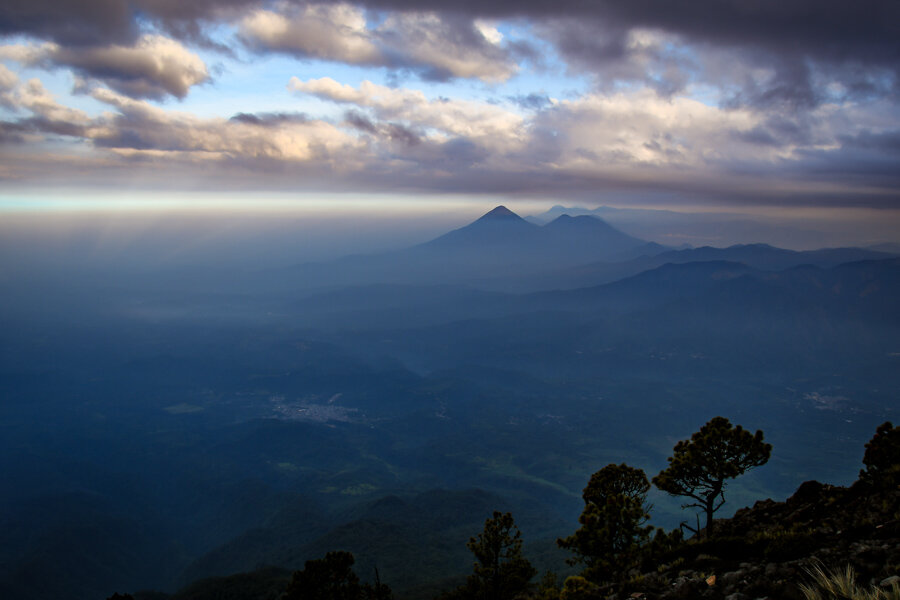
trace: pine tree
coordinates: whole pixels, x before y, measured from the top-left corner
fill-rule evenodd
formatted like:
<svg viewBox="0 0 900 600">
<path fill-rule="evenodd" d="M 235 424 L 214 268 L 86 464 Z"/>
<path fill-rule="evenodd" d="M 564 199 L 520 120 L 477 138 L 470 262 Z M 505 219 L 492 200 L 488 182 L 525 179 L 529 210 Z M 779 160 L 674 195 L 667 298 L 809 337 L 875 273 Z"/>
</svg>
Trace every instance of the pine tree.
<svg viewBox="0 0 900 600">
<path fill-rule="evenodd" d="M 758 430 L 754 435 L 743 429 L 740 425 L 733 427 L 728 419 L 719 416 L 712 419 L 691 436 L 691 440 L 682 440 L 675 445 L 673 456 L 668 459 L 670 465 L 653 478 L 653 484 L 673 496 L 685 496 L 696 501 L 681 506 L 701 508 L 706 514 L 706 537 L 713 534 L 713 515 L 725 502 L 725 480 L 737 477 L 752 468 L 766 464 L 771 454 L 772 445 L 763 442 L 763 432 Z M 695 529 L 683 523 L 686 528 L 698 533 Z"/>
<path fill-rule="evenodd" d="M 510 600 L 528 589 L 529 582 L 536 575 L 536 571 L 527 559 L 522 556 L 522 548 L 521 533 L 515 525 L 512 514 L 495 511 L 492 518 L 487 519 L 482 533 L 469 539 L 467 546 L 476 558 L 472 575 L 469 576 L 466 587 L 469 596 L 486 600 Z"/>
<path fill-rule="evenodd" d="M 652 527 L 644 525 L 649 517 L 649 508 L 646 504 L 646 495 L 650 485 L 643 471 L 624 464 L 619 465 L 611 464 L 593 474 L 583 493 L 585 507 L 579 519 L 581 526 L 574 534 L 557 542 L 560 547 L 573 551 L 577 556 L 570 560 L 571 564 L 581 563 L 585 565 L 582 576 L 593 583 L 612 582 L 626 574 L 628 570 L 638 564 L 642 547 L 648 542 Z"/>
<path fill-rule="evenodd" d="M 891 422 L 885 422 L 877 428 L 875 435 L 865 446 L 865 452 L 863 460 L 866 469 L 860 471 L 860 479 L 877 487 L 886 488 L 896 488 L 900 483 L 900 427 L 894 427 Z"/>
</svg>

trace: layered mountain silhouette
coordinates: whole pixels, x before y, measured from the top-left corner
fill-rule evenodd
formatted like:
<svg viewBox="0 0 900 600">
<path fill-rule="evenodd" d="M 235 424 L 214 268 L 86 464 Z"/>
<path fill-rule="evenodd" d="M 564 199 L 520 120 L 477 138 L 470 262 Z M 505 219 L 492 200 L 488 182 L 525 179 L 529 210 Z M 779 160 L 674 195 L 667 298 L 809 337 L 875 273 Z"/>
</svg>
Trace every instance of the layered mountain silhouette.
<svg viewBox="0 0 900 600">
<path fill-rule="evenodd" d="M 887 252 L 858 248 L 829 248 L 810 251 L 797 251 L 774 247 L 766 244 L 744 244 L 721 248 L 707 246 L 688 249 L 670 250 L 660 247 L 660 251 L 653 252 L 651 247 L 639 257 L 620 261 L 599 261 L 582 264 L 572 268 L 549 270 L 540 275 L 532 275 L 523 283 L 523 287 L 531 286 L 535 289 L 573 289 L 617 281 L 668 264 L 685 264 L 695 262 L 716 262 L 720 261 L 740 263 L 760 271 L 778 271 L 803 266 L 811 266 L 827 269 L 838 265 L 857 261 L 889 259 L 897 255 Z"/>
<path fill-rule="evenodd" d="M 424 253 L 448 262 L 473 261 L 495 264 L 520 265 L 526 267 L 575 265 L 596 260 L 609 260 L 636 256 L 638 251 L 650 248 L 646 242 L 623 233 L 596 217 L 562 215 L 543 227 L 524 220 L 504 206 L 498 206 L 474 222 L 409 250 L 412 253 Z"/>
<path fill-rule="evenodd" d="M 327 264 L 303 265 L 297 268 L 298 274 L 310 284 L 322 286 L 375 283 L 448 283 L 483 284 L 489 281 L 501 284 L 509 279 L 549 270 L 563 269 L 598 261 L 620 261 L 663 251 L 667 248 L 627 235 L 594 216 L 561 216 L 545 226 L 530 223 L 505 207 L 498 206 L 470 224 L 422 244 L 389 253 L 351 256 Z"/>
</svg>

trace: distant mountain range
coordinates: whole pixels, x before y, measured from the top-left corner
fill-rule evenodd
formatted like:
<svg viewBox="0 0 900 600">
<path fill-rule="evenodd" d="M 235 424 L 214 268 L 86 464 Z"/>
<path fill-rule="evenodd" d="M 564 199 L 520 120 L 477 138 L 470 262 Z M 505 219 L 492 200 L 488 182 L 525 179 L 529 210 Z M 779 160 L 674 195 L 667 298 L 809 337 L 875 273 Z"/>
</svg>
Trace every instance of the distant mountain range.
<svg viewBox="0 0 900 600">
<path fill-rule="evenodd" d="M 547 264 L 583 263 L 589 260 L 607 260 L 661 251 L 666 249 L 655 244 L 648 247 L 647 242 L 621 232 L 597 217 L 562 215 L 542 227 L 528 222 L 503 206 L 498 206 L 474 222 L 412 249 L 421 252 L 433 252 L 444 258 L 452 256 L 457 260 L 488 260 L 500 263 Z"/>
<path fill-rule="evenodd" d="M 723 248 L 705 247 L 649 253 L 630 260 L 619 262 L 600 261 L 567 269 L 549 270 L 540 275 L 532 275 L 522 283 L 524 289 L 571 289 L 611 282 L 668 264 L 682 264 L 696 262 L 722 261 L 740 263 L 752 268 L 765 271 L 778 271 L 804 265 L 827 268 L 850 262 L 869 260 L 881 260 L 897 257 L 897 253 L 858 248 L 831 248 L 809 251 L 796 251 L 779 248 L 764 244 L 747 244 Z"/>
<path fill-rule="evenodd" d="M 285 277 L 303 289 L 319 290 L 352 285 L 392 284 L 397 285 L 466 285 L 492 291 L 525 292 L 558 289 L 573 289 L 613 282 L 670 263 L 722 261 L 741 263 L 757 270 L 776 271 L 803 265 L 827 268 L 847 262 L 890 258 L 898 254 L 873 249 L 843 248 L 797 251 L 760 244 L 737 245 L 726 248 L 705 247 L 677 249 L 646 241 L 624 233 L 595 215 L 556 214 L 563 207 L 556 207 L 549 212 L 557 216 L 543 225 L 524 219 L 503 206 L 498 206 L 473 222 L 422 244 L 387 253 L 349 256 L 332 262 L 303 264 L 290 269 Z"/>
<path fill-rule="evenodd" d="M 508 280 L 552 270 L 564 269 L 597 261 L 621 261 L 658 253 L 670 249 L 625 234 L 595 216 L 562 216 L 543 226 L 530 223 L 503 206 L 498 206 L 475 221 L 423 244 L 400 250 L 381 254 L 348 256 L 333 262 L 301 265 L 295 268 L 294 277 L 309 287 L 324 287 L 347 284 L 382 283 L 410 283 L 423 284 L 444 283 L 501 286 Z"/>
<path fill-rule="evenodd" d="M 729 244 L 750 244 L 762 242 L 776 246 L 809 249 L 832 246 L 855 245 L 851 240 L 859 238 L 862 231 L 858 231 L 854 234 L 835 237 L 835 232 L 827 223 L 813 219 L 780 219 L 776 221 L 757 215 L 743 213 L 710 211 L 685 212 L 657 209 L 602 206 L 591 208 L 557 205 L 543 213 L 524 217 L 530 222 L 543 225 L 565 213 L 571 216 L 589 215 L 601 218 L 614 227 L 636 237 L 655 241 L 682 249 L 693 246 L 724 246 L 723 240 L 729 240 Z M 873 236 L 895 242 L 864 246 L 873 250 L 898 253 L 900 248 L 894 239 L 896 235 L 885 227 L 878 231 L 866 231 L 865 237 Z M 841 239 L 848 240 L 843 242 L 834 241 Z"/>
</svg>

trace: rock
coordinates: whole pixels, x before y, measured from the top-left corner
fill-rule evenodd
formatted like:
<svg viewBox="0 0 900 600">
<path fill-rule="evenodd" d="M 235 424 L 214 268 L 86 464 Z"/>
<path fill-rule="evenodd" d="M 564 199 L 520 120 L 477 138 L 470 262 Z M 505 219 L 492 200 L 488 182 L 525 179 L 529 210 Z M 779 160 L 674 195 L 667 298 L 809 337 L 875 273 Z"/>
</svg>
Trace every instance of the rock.
<svg viewBox="0 0 900 600">
<path fill-rule="evenodd" d="M 721 585 L 726 586 L 732 586 L 738 583 L 745 576 L 746 572 L 738 570 L 726 573 L 721 576 L 720 581 Z"/>
<path fill-rule="evenodd" d="M 736 592 L 725 597 L 725 600 L 750 600 L 750 597 L 740 592 Z"/>
</svg>

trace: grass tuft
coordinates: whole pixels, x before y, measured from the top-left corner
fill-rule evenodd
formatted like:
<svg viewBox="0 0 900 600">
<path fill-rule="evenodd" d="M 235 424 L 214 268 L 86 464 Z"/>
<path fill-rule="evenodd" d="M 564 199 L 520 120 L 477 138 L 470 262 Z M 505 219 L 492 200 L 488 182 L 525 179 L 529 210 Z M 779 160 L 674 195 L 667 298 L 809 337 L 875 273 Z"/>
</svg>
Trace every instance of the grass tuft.
<svg viewBox="0 0 900 600">
<path fill-rule="evenodd" d="M 900 586 L 893 584 L 890 590 L 875 588 L 866 589 L 856 584 L 856 574 L 849 564 L 843 571 L 827 571 L 820 564 L 807 571 L 814 581 L 809 585 L 801 584 L 800 589 L 805 600 L 900 600 Z"/>
</svg>

